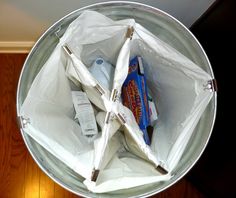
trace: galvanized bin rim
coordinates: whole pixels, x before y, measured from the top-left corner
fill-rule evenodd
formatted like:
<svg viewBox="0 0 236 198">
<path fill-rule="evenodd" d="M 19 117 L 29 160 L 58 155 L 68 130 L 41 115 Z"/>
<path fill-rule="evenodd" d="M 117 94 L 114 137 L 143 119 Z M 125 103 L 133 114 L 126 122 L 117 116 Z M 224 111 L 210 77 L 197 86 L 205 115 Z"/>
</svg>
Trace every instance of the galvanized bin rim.
<svg viewBox="0 0 236 198">
<path fill-rule="evenodd" d="M 74 16 L 78 13 L 85 10 L 97 8 L 106 6 L 108 7 L 117 6 L 121 6 L 144 10 L 144 11 L 158 15 L 163 15 L 174 23 L 181 27 L 183 31 L 187 32 L 192 39 L 202 52 L 205 59 L 206 59 L 209 71 L 208 71 L 214 80 L 214 76 L 212 68 L 207 56 L 204 50 L 198 41 L 192 33 L 179 21 L 175 18 L 169 14 L 157 8 L 144 4 L 135 2 L 125 1 L 112 1 L 110 2 L 105 2 L 93 4 L 76 10 L 70 13 L 59 20 L 46 30 L 44 34 L 39 38 L 29 53 L 22 68 L 18 83 L 17 91 L 16 102 L 17 117 L 20 130 L 25 144 L 31 155 L 37 164 L 43 171 L 45 173 L 54 181 L 68 190 L 80 196 L 87 197 L 91 197 L 86 194 L 81 191 L 81 192 L 71 188 L 70 186 L 60 180 L 57 176 L 52 173 L 45 167 L 41 163 L 37 157 L 35 152 L 30 148 L 28 140 L 27 135 L 22 128 L 22 122 L 20 114 L 20 106 L 21 108 L 20 100 L 22 81 L 23 76 L 27 66 L 29 60 L 37 50 L 42 40 L 54 29 L 58 26 L 65 20 L 70 17 Z M 174 184 L 187 174 L 189 170 L 193 167 L 198 160 L 202 154 L 206 147 L 210 137 L 213 129 L 216 116 L 217 102 L 217 95 L 215 92 L 212 99 L 213 105 L 212 117 L 210 125 L 211 125 L 209 132 L 204 145 L 201 149 L 199 153 L 197 153 L 197 157 L 189 163 L 186 166 L 182 172 L 170 182 L 166 185 L 162 186 L 161 188 L 153 189 L 153 190 L 139 195 L 131 196 L 129 197 L 148 197 L 160 192 L 166 189 Z M 102 195 L 94 194 L 94 196 L 102 197 Z"/>
</svg>

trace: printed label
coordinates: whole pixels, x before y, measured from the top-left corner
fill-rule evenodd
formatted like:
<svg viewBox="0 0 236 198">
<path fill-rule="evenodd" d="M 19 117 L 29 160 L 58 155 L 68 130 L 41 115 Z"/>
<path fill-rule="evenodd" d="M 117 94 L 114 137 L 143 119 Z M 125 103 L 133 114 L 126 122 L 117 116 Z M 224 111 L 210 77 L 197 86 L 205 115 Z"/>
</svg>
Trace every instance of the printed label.
<svg viewBox="0 0 236 198">
<path fill-rule="evenodd" d="M 74 106 L 76 112 L 75 119 L 78 119 L 80 125 L 82 130 L 83 135 L 94 135 L 98 133 L 97 126 L 93 109 L 91 104 L 86 94 L 87 93 L 85 93 L 81 91 L 72 91 L 72 98 Z"/>
</svg>

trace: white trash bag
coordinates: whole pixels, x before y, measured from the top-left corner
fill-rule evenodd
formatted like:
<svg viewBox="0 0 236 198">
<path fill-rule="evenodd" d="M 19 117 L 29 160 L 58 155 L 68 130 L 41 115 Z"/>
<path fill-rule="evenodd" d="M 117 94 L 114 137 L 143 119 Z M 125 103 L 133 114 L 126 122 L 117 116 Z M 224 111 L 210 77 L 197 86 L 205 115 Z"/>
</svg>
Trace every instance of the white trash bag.
<svg viewBox="0 0 236 198">
<path fill-rule="evenodd" d="M 84 183 L 91 192 L 100 193 L 123 189 L 170 179 L 173 170 L 178 163 L 191 136 L 201 116 L 213 95 L 213 91 L 204 87 L 212 80 L 210 75 L 186 57 L 159 39 L 132 19 L 114 21 L 95 11 L 84 11 L 79 17 L 70 24 L 57 46 L 34 80 L 20 111 L 21 116 L 30 120 L 23 130 L 42 146 L 76 172 L 85 178 Z M 140 55 L 146 63 L 144 68 L 148 87 L 152 93 L 152 97 L 159 113 L 158 120 L 155 124 L 150 147 L 143 139 L 143 134 L 135 120 L 133 113 L 120 101 L 121 88 L 128 74 L 129 60 L 136 55 Z M 71 81 L 80 90 L 84 91 L 93 105 L 95 117 L 100 130 L 95 139 L 89 142 L 82 133 L 80 125 L 74 119 L 75 115 L 72 99 L 72 93 Z M 111 89 L 100 84 L 96 76 L 91 74 L 89 70 L 95 60 L 100 57 L 115 66 L 114 76 Z"/>
</svg>

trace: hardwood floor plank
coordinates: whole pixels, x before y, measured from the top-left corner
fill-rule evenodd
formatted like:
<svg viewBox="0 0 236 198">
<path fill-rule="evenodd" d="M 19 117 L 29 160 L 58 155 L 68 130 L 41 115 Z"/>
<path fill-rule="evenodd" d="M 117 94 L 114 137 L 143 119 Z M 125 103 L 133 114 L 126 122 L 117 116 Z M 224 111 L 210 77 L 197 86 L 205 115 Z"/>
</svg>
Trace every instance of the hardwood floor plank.
<svg viewBox="0 0 236 198">
<path fill-rule="evenodd" d="M 24 180 L 25 182 L 24 174 L 25 160 L 26 150 L 17 126 L 16 119 L 16 110 L 15 106 L 16 90 L 17 80 L 23 63 L 26 56 L 5 55 L 1 55 L 0 62 L 0 167 L 0 176 L 1 180 L 0 191 L 2 197 L 24 197 Z"/>
<path fill-rule="evenodd" d="M 54 198 L 54 184 L 53 180 L 50 179 L 46 174 L 41 171 L 40 173 L 39 186 L 39 198 Z"/>
<path fill-rule="evenodd" d="M 54 187 L 54 193 L 55 197 L 60 198 L 66 198 L 69 193 L 70 192 L 65 191 L 62 187 L 57 184 L 55 184 Z"/>
<path fill-rule="evenodd" d="M 10 168 L 8 171 L 8 177 L 9 181 L 8 190 L 9 195 L 7 196 L 15 198 L 18 197 L 23 197 L 25 192 L 24 193 L 25 187 L 24 189 L 25 181 L 25 168 L 26 162 L 25 157 L 27 153 L 26 154 L 25 146 L 22 141 L 21 137 L 19 133 L 14 133 L 14 135 L 12 135 L 12 139 L 11 148 L 12 146 L 11 153 L 10 163 Z"/>
<path fill-rule="evenodd" d="M 25 176 L 25 198 L 39 198 L 39 178 L 40 170 L 38 166 L 34 161 L 28 152 L 28 155 L 26 157 Z"/>
<path fill-rule="evenodd" d="M 80 197 L 66 190 L 57 184 L 55 182 L 54 187 L 55 198 L 80 198 Z"/>
</svg>

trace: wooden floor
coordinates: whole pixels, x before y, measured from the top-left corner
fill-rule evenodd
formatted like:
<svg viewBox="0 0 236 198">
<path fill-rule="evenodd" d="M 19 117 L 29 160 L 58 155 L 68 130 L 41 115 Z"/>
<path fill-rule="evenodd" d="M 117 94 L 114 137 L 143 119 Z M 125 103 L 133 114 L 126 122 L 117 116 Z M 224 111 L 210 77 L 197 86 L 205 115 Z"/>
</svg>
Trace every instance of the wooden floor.
<svg viewBox="0 0 236 198">
<path fill-rule="evenodd" d="M 78 197 L 73 194 L 65 190 L 57 184 L 55 183 L 40 170 L 30 155 L 25 146 L 16 122 L 16 92 L 19 75 L 26 56 L 25 54 L 0 54 L 0 198 L 22 198 L 26 197 L 35 198 L 33 197 L 42 198 L 53 197 L 57 198 Z M 155 196 L 157 198 L 178 198 L 185 197 L 198 198 L 205 197 L 194 186 L 185 179 L 181 179 L 178 183 L 161 193 Z"/>
</svg>

